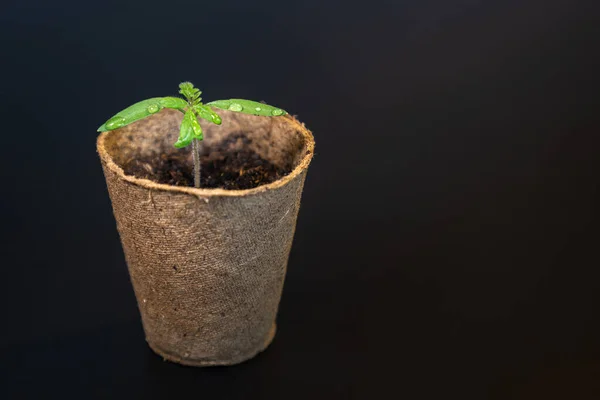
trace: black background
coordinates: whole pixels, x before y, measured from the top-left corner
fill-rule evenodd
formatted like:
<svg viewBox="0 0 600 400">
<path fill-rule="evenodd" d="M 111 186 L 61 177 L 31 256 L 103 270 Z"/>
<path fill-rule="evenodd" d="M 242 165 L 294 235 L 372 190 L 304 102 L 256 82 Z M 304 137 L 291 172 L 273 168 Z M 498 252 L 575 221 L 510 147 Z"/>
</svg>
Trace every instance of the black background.
<svg viewBox="0 0 600 400">
<path fill-rule="evenodd" d="M 1 82 L 2 266 L 0 324 L 0 398 L 153 398 L 370 399 L 384 398 L 565 399 L 600 398 L 599 145 L 599 8 L 595 1 L 545 0 L 302 1 L 142 2 L 10 1 L 0 6 Z M 95 146 L 96 128 L 119 109 L 144 98 L 175 94 L 181 80 L 190 80 L 202 89 L 205 100 L 235 97 L 264 100 L 297 114 L 315 134 L 318 149 L 308 175 L 278 321 L 278 335 L 268 351 L 236 367 L 188 368 L 162 361 L 146 345 Z"/>
</svg>

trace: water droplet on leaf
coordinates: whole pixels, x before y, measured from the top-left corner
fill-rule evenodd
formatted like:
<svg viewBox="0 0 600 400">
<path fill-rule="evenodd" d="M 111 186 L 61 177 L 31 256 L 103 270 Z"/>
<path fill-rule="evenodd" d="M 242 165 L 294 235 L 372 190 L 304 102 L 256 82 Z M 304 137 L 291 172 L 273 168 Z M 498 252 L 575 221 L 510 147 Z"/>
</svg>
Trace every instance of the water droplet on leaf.
<svg viewBox="0 0 600 400">
<path fill-rule="evenodd" d="M 231 103 L 228 108 L 229 110 L 238 112 L 242 111 L 243 108 L 241 104 L 237 103 Z"/>
<path fill-rule="evenodd" d="M 147 107 L 147 111 L 152 114 L 157 112 L 159 109 L 159 108 L 156 104 L 152 104 Z"/>
<path fill-rule="evenodd" d="M 279 116 L 283 114 L 284 113 L 283 110 L 279 109 L 274 109 L 272 112 L 273 115 L 275 116 Z"/>
<path fill-rule="evenodd" d="M 124 125 L 125 125 L 125 118 L 118 116 L 117 116 L 108 120 L 105 125 L 108 130 L 111 130 L 116 129 Z"/>
</svg>

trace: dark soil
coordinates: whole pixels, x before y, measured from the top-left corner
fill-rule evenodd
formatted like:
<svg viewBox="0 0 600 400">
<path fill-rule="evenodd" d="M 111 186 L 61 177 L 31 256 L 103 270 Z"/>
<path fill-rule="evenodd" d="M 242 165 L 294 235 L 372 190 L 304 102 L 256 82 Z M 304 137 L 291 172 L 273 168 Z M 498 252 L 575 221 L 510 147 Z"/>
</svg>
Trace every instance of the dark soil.
<svg viewBox="0 0 600 400">
<path fill-rule="evenodd" d="M 269 162 L 250 150 L 246 149 L 222 155 L 218 158 L 210 160 L 203 158 L 201 162 L 201 188 L 219 188 L 231 190 L 237 190 L 248 189 L 273 182 L 288 174 L 290 170 L 281 168 Z M 155 157 L 140 158 L 132 160 L 122 167 L 127 175 L 132 175 L 138 178 L 145 178 L 159 183 L 180 186 L 194 187 L 193 167 L 189 151 L 184 151 L 165 154 Z"/>
</svg>

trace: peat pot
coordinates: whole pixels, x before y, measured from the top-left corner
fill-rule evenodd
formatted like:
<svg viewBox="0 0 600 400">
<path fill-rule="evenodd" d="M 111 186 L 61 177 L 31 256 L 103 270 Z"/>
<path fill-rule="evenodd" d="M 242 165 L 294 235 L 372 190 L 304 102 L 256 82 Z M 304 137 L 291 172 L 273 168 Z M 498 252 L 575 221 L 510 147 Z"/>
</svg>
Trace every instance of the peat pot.
<svg viewBox="0 0 600 400">
<path fill-rule="evenodd" d="M 230 365 L 250 359 L 269 345 L 276 332 L 275 320 L 281 295 L 304 182 L 314 149 L 313 135 L 292 116 L 264 117 L 221 111 L 222 125 L 202 124 L 206 137 L 201 143 L 203 157 L 238 150 L 246 146 L 266 160 L 292 170 L 289 174 L 271 183 L 245 190 L 201 189 L 163 184 L 125 174 L 123 167 L 131 158 L 153 156 L 174 150 L 173 143 L 177 140 L 182 114 L 177 111 L 165 109 L 158 113 L 122 128 L 100 134 L 96 141 L 116 221 L 148 344 L 154 351 L 167 360 L 191 366 Z"/>
</svg>

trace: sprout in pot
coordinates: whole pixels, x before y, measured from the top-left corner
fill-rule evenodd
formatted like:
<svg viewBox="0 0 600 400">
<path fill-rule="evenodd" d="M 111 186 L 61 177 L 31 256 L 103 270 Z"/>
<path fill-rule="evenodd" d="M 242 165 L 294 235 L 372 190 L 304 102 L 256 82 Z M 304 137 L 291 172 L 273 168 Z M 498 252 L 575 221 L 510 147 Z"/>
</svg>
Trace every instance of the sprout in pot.
<svg viewBox="0 0 600 400">
<path fill-rule="evenodd" d="M 314 137 L 304 125 L 281 109 L 253 101 L 237 99 L 215 101 L 203 104 L 198 90 L 190 82 L 180 84 L 180 93 L 186 98 L 168 97 L 152 98 L 133 105 L 114 116 L 99 128 L 97 147 L 148 345 L 163 358 L 186 365 L 201 366 L 236 364 L 251 358 L 267 348 L 275 336 L 277 314 L 295 230 L 304 182 L 314 150 Z"/>
<path fill-rule="evenodd" d="M 178 140 L 174 143 L 174 147 L 180 149 L 192 145 L 194 186 L 199 189 L 201 185 L 200 143 L 203 139 L 203 132 L 197 118 L 219 125 L 222 123 L 222 118 L 210 107 L 241 113 L 259 116 L 275 117 L 287 114 L 285 110 L 259 102 L 241 99 L 218 100 L 203 104 L 200 96 L 202 92 L 189 82 L 184 82 L 179 85 L 179 93 L 183 95 L 185 99 L 177 97 L 160 97 L 147 99 L 134 104 L 118 113 L 98 128 L 98 133 L 117 129 L 157 113 L 164 108 L 174 109 L 182 112 L 184 116 L 180 126 L 180 132 Z"/>
</svg>

